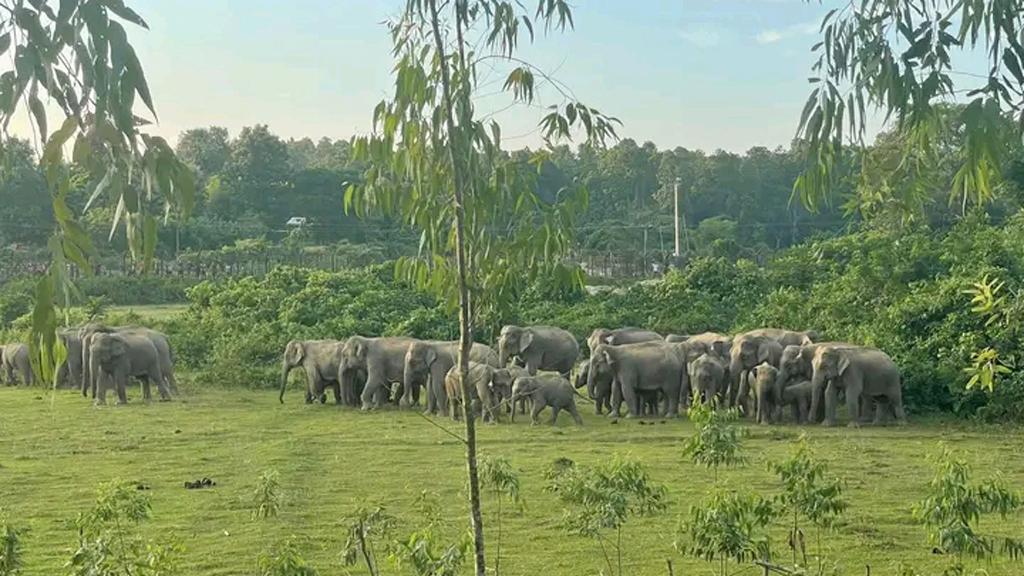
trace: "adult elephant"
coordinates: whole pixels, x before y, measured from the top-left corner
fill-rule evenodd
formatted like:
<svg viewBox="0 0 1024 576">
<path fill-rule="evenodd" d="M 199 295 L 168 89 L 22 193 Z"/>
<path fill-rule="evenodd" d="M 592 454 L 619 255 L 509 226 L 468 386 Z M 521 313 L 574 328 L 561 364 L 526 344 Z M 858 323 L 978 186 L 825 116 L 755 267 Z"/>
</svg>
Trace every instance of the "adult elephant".
<svg viewBox="0 0 1024 576">
<path fill-rule="evenodd" d="M 652 331 L 639 328 L 627 327 L 612 330 L 603 328 L 598 328 L 593 331 L 587 340 L 588 347 L 591 352 L 600 344 L 619 345 L 652 341 L 659 341 L 663 339 L 661 335 Z"/>
<path fill-rule="evenodd" d="M 58 331 L 58 337 L 66 350 L 66 358 L 59 368 L 56 377 L 56 385 L 60 388 L 69 388 L 81 386 L 83 375 L 82 371 L 83 365 L 82 361 L 83 357 L 82 343 L 79 334 L 79 328 L 65 328 Z"/>
<path fill-rule="evenodd" d="M 715 332 L 706 332 L 699 334 L 685 337 L 685 340 L 670 339 L 671 335 L 665 338 L 667 342 L 684 342 L 690 350 L 701 353 L 712 354 L 717 356 L 725 361 L 728 361 L 732 344 L 732 337 L 727 335 Z"/>
<path fill-rule="evenodd" d="M 571 333 L 560 328 L 548 326 L 531 326 L 523 327 L 508 325 L 502 328 L 498 339 L 499 367 L 505 367 L 513 356 L 518 356 L 524 363 L 530 375 L 535 375 L 539 369 L 558 372 L 568 379 L 579 354 L 579 344 Z"/>
<path fill-rule="evenodd" d="M 625 400 L 629 411 L 628 417 L 640 417 L 638 390 L 661 391 L 663 399 L 662 416 L 677 417 L 681 390 L 686 372 L 686 361 L 679 347 L 663 342 L 647 342 L 617 346 L 599 345 L 591 356 L 588 377 L 588 388 L 595 386 L 594 379 L 601 374 L 611 374 L 613 381 L 613 392 L 611 416 L 620 416 L 621 404 Z"/>
<path fill-rule="evenodd" d="M 91 377 L 94 386 L 98 386 L 97 404 L 104 404 L 109 382 L 115 387 L 119 405 L 127 402 L 126 389 L 129 378 L 136 377 L 143 379 L 143 396 L 146 401 L 151 400 L 151 385 L 156 384 L 162 400 L 170 400 L 170 394 L 161 371 L 161 363 L 158 350 L 150 338 L 142 334 L 130 333 L 99 333 L 91 336 L 89 350 Z"/>
<path fill-rule="evenodd" d="M 176 394 L 178 390 L 174 370 L 173 353 L 167 336 L 161 332 L 149 328 L 134 326 L 111 327 L 96 323 L 91 323 L 83 326 L 79 331 L 82 349 L 82 392 L 83 396 L 87 395 L 87 391 L 91 389 L 94 399 L 96 384 L 90 380 L 93 373 L 90 363 L 89 347 L 95 334 L 102 333 L 110 334 L 115 333 L 143 336 L 149 339 L 154 345 L 157 350 L 162 374 L 166 384 L 171 393 Z"/>
<path fill-rule="evenodd" d="M 749 371 L 758 365 L 767 362 L 774 367 L 778 367 L 784 347 L 788 345 L 800 345 L 812 343 L 817 337 L 816 332 L 810 331 L 801 332 L 770 328 L 764 328 L 743 333 L 733 337 L 730 349 L 729 378 L 729 388 L 726 400 L 730 406 L 738 405 L 748 413 L 747 398 Z"/>
<path fill-rule="evenodd" d="M 589 360 L 580 363 L 577 368 L 574 387 L 578 389 L 586 386 L 589 398 L 595 401 L 595 414 L 602 415 L 605 407 L 610 414 L 612 410 L 611 401 L 612 397 L 613 377 L 610 369 L 605 365 L 598 364 L 603 371 L 590 378 L 590 364 Z"/>
<path fill-rule="evenodd" d="M 318 399 L 323 403 L 326 399 L 325 389 L 332 389 L 336 403 L 354 405 L 358 402 L 353 388 L 349 387 L 343 390 L 339 378 L 340 357 L 344 342 L 337 340 L 292 340 L 286 345 L 282 359 L 279 401 L 283 402 L 289 374 L 295 368 L 302 367 L 306 380 L 305 402 L 309 404 Z"/>
<path fill-rule="evenodd" d="M 812 380 L 813 374 L 812 361 L 818 350 L 823 347 L 842 348 L 855 348 L 859 346 L 843 342 L 819 342 L 817 343 L 806 343 L 802 345 L 789 345 L 784 348 L 778 365 L 779 371 L 773 391 L 775 398 L 782 398 L 786 388 L 799 382 Z M 820 422 L 822 418 L 821 413 L 811 412 L 809 416 L 810 421 Z M 823 402 L 816 406 L 819 410 L 823 408 Z"/>
<path fill-rule="evenodd" d="M 33 383 L 33 374 L 29 354 L 29 349 L 27 345 L 19 343 L 3 345 L 2 360 L 0 364 L 8 386 L 17 384 L 19 377 L 23 384 L 30 385 Z"/>
<path fill-rule="evenodd" d="M 457 361 L 459 341 L 415 341 L 409 345 L 404 357 L 403 378 L 403 393 L 400 404 L 403 408 L 414 405 L 417 401 L 419 387 L 425 384 L 427 389 L 426 413 L 445 413 L 448 409 L 448 394 L 445 386 L 445 376 Z M 498 368 L 498 356 L 491 347 L 479 343 L 472 344 L 469 361 Z"/>
<path fill-rule="evenodd" d="M 343 389 L 351 385 L 361 372 L 366 374 L 366 382 L 361 395 L 361 404 L 364 411 L 382 406 L 392 383 L 402 383 L 404 379 L 405 357 L 410 345 L 418 341 L 408 337 L 374 337 L 352 336 L 346 340 L 341 352 L 338 373 L 338 379 Z"/>
<path fill-rule="evenodd" d="M 851 427 L 859 425 L 862 397 L 871 398 L 877 402 L 875 424 L 880 423 L 885 408 L 890 409 L 898 421 L 905 421 L 905 414 L 902 402 L 902 388 L 899 368 L 889 356 L 880 350 L 868 347 L 852 347 L 822 346 L 816 350 L 812 360 L 812 392 L 811 413 L 815 415 L 824 395 L 825 415 L 823 425 L 834 426 L 836 421 L 835 413 L 838 394 L 840 390 L 845 392 Z"/>
</svg>

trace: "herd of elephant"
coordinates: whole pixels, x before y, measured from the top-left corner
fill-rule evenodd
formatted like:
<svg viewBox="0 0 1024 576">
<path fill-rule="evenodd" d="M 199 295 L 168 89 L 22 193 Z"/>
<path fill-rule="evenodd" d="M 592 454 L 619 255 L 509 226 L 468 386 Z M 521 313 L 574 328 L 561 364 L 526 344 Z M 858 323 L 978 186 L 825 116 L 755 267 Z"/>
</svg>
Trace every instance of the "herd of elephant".
<svg viewBox="0 0 1024 576">
<path fill-rule="evenodd" d="M 167 335 L 152 329 L 134 326 L 112 327 L 90 322 L 82 327 L 61 329 L 57 334 L 66 351 L 66 360 L 60 365 L 56 375 L 56 383 L 59 388 L 79 388 L 84 396 L 91 395 L 97 404 L 105 404 L 107 391 L 111 388 L 115 390 L 120 404 L 127 403 L 127 387 L 132 377 L 141 380 L 144 401 L 152 400 L 151 386 L 156 384 L 161 400 L 169 400 L 172 394 L 177 394 L 177 384 L 174 374 L 173 355 Z M 34 382 L 28 347 L 22 343 L 0 345 L 0 379 L 11 385 L 20 381 L 26 384 Z"/>
<path fill-rule="evenodd" d="M 697 397 L 733 408 L 763 424 L 780 422 L 788 406 L 795 422 L 835 425 L 840 393 L 845 397 L 850 426 L 872 419 L 876 424 L 905 419 L 899 368 L 887 354 L 875 348 L 841 342 L 822 342 L 816 332 L 764 328 L 730 336 L 711 332 L 694 335 L 663 335 L 639 328 L 597 329 L 588 337 L 589 357 L 580 362 L 580 346 L 572 333 L 552 326 L 505 326 L 498 337 L 497 350 L 476 342 L 470 351 L 469 382 L 471 414 L 495 423 L 503 412 L 522 412 L 531 404 L 531 419 L 535 424 L 541 411 L 550 406 L 552 424 L 563 409 L 581 424 L 575 401 L 584 386 L 599 415 L 606 410 L 610 417 L 676 416 Z M 460 415 L 463 398 L 456 367 L 458 342 L 427 341 L 406 337 L 351 337 L 345 340 L 289 341 L 283 356 L 279 399 L 283 402 L 289 373 L 300 366 L 306 374 L 306 402 L 326 401 L 326 390 L 332 390 L 336 402 L 371 410 L 391 401 L 406 409 L 423 403 L 426 413 Z"/>
</svg>

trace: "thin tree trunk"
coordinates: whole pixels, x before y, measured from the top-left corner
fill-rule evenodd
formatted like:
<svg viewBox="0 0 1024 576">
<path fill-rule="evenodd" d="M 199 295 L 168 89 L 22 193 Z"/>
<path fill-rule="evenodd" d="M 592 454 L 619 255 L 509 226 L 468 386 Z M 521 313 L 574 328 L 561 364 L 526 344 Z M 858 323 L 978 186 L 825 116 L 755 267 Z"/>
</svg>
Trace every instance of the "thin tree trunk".
<svg viewBox="0 0 1024 576">
<path fill-rule="evenodd" d="M 463 203 L 463 187 L 469 184 L 469 177 L 464 173 L 459 151 L 455 150 L 461 141 L 455 122 L 449 66 L 441 33 L 441 27 L 436 0 L 428 0 L 431 17 L 431 26 L 442 78 L 443 99 L 449 140 L 448 150 L 453 172 L 453 189 L 456 235 L 456 257 L 458 270 L 460 338 L 458 361 L 460 381 L 464 400 L 462 404 L 466 433 L 466 455 L 470 494 L 470 512 L 474 543 L 475 570 L 476 576 L 486 576 L 486 565 L 484 549 L 484 537 L 476 446 L 475 420 L 472 416 L 469 402 L 468 361 L 473 340 L 470 303 L 467 281 L 467 262 L 465 250 L 465 211 Z"/>
</svg>

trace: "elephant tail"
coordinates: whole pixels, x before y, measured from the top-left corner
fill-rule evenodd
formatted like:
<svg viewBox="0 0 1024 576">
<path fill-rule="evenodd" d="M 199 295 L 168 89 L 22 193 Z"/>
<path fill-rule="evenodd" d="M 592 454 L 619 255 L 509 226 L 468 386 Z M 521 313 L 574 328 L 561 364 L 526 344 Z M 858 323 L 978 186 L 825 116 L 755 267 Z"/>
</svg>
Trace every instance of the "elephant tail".
<svg viewBox="0 0 1024 576">
<path fill-rule="evenodd" d="M 580 398 L 586 402 L 591 404 L 595 403 L 593 399 L 583 395 L 575 387 L 571 387 L 574 394 L 576 396 Z"/>
</svg>

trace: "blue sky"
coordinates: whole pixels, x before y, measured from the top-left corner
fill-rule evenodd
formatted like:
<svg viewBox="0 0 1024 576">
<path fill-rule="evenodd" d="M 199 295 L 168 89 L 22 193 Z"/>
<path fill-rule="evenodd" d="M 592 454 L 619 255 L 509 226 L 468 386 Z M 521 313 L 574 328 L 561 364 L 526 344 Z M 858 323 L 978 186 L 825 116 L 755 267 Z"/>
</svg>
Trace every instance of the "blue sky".
<svg viewBox="0 0 1024 576">
<path fill-rule="evenodd" d="M 743 151 L 753 146 L 788 146 L 809 88 L 805 81 L 813 58 L 808 48 L 816 41 L 817 25 L 831 4 L 790 0 L 576 0 L 576 30 L 563 35 L 538 36 L 536 44 L 522 54 L 569 85 L 581 100 L 623 120 L 622 136 L 653 141 L 660 146 Z M 264 122 L 283 137 L 345 138 L 368 129 L 373 106 L 390 92 L 389 39 L 381 21 L 398 9 L 403 0 L 136 0 L 130 2 L 148 21 L 152 31 L 129 31 L 145 66 L 160 118 L 159 132 L 175 141 L 181 129 L 218 124 L 235 133 L 243 126 Z M 518 109 L 499 114 L 508 148 L 539 145 L 535 128 L 540 110 Z M 504 101 L 494 97 L 480 100 L 481 110 L 502 109 Z M 543 93 L 544 103 L 552 103 L 551 94 Z"/>
</svg>

